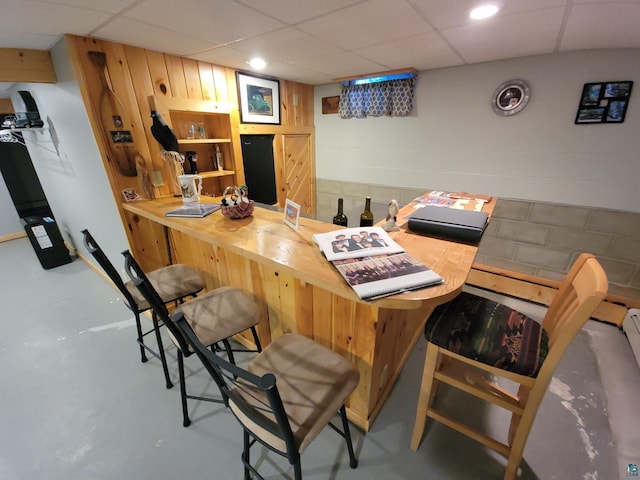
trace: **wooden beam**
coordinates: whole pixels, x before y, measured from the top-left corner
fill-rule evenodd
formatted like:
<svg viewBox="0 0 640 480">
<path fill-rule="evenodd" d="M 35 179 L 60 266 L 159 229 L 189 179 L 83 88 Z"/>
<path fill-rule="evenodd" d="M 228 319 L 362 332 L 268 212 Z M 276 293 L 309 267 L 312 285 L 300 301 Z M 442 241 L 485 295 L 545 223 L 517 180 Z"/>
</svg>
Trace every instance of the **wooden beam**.
<svg viewBox="0 0 640 480">
<path fill-rule="evenodd" d="M 54 83 L 57 81 L 49 51 L 21 49 L 0 48 L 0 82 L 18 82 L 41 83 Z"/>
</svg>

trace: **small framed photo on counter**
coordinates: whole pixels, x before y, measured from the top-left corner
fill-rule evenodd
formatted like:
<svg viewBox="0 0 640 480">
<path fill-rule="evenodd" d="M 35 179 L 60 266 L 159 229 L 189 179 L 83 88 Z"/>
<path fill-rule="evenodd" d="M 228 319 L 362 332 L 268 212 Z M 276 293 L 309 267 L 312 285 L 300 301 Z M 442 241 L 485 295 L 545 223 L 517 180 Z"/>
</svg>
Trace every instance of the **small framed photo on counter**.
<svg viewBox="0 0 640 480">
<path fill-rule="evenodd" d="M 610 82 L 586 83 L 584 85 L 578 110 L 575 121 L 576 124 L 593 123 L 622 123 L 624 121 L 633 84 L 633 81 L 612 81 Z"/>
<path fill-rule="evenodd" d="M 298 230 L 299 221 L 300 213 L 300 205 L 290 199 L 286 199 L 284 211 L 284 223 L 293 229 Z"/>
</svg>

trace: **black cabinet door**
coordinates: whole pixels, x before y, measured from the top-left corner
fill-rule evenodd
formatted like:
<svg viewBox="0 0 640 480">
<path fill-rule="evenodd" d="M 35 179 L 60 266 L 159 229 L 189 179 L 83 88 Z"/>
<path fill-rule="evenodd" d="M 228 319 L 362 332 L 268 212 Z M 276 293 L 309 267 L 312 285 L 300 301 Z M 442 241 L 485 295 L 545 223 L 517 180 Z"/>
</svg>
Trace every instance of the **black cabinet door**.
<svg viewBox="0 0 640 480">
<path fill-rule="evenodd" d="M 272 205 L 277 202 L 277 198 L 275 174 L 273 147 L 273 135 L 241 135 L 242 152 L 245 178 L 249 193 L 249 197 L 256 202 Z"/>
</svg>

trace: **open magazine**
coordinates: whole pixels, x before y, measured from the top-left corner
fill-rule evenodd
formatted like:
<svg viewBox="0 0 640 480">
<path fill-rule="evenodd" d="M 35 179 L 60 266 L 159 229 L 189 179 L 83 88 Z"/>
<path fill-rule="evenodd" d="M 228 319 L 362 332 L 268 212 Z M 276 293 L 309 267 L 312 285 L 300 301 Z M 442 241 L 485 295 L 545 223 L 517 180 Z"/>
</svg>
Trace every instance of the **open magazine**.
<svg viewBox="0 0 640 480">
<path fill-rule="evenodd" d="M 357 227 L 355 228 L 347 228 L 330 232 L 314 235 L 313 239 L 320 247 L 323 253 L 329 261 L 366 256 L 387 254 L 404 252 L 404 249 L 392 239 L 385 230 L 380 227 Z"/>
<path fill-rule="evenodd" d="M 410 255 L 398 244 L 380 227 L 360 227 L 339 230 L 323 234 L 317 234 L 313 236 L 325 255 L 361 299 L 371 300 L 443 283 L 442 277 Z M 354 245 L 355 241 L 361 245 Z"/>
</svg>

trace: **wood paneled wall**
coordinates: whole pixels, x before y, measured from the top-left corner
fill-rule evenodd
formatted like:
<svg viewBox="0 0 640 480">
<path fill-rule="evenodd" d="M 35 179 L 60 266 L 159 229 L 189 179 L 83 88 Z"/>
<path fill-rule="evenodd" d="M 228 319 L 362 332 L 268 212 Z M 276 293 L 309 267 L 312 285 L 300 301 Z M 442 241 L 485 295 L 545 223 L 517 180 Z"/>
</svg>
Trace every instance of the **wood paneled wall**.
<svg viewBox="0 0 640 480">
<path fill-rule="evenodd" d="M 150 132 L 151 123 L 149 97 L 164 98 L 182 98 L 222 102 L 228 102 L 231 107 L 232 140 L 236 172 L 243 169 L 240 141 L 240 134 L 275 134 L 274 149 L 279 204 L 284 205 L 284 199 L 288 197 L 300 203 L 304 212 L 315 213 L 315 159 L 313 86 L 280 80 L 281 125 L 241 124 L 239 120 L 236 73 L 234 69 L 144 49 L 91 38 L 67 35 L 66 40 L 69 53 L 116 202 L 120 205 L 124 199 L 123 190 L 134 188 L 139 194 L 146 191 L 137 176 L 125 176 L 118 166 L 118 162 L 137 161 L 146 173 L 162 172 L 164 186 L 153 187 L 151 195 L 157 198 L 172 195 L 170 179 L 171 171 L 162 161 L 160 155 L 161 148 Z M 114 125 L 106 125 L 114 112 L 123 118 L 122 130 L 130 131 L 133 138 L 133 146 L 115 145 L 108 132 Z M 93 60 L 90 52 L 99 52 L 106 57 L 106 67 L 101 69 Z M 127 231 L 131 245 L 136 245 L 130 231 Z M 113 97 L 105 105 L 105 95 Z M 124 224 L 125 218 L 119 206 Z"/>
</svg>

